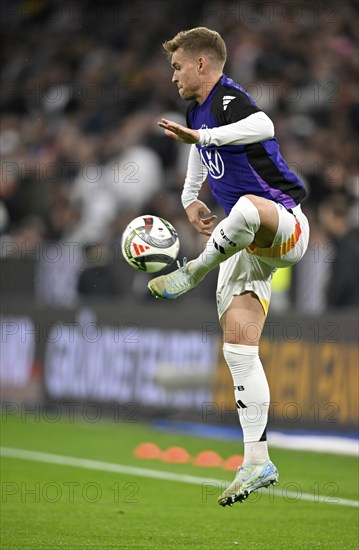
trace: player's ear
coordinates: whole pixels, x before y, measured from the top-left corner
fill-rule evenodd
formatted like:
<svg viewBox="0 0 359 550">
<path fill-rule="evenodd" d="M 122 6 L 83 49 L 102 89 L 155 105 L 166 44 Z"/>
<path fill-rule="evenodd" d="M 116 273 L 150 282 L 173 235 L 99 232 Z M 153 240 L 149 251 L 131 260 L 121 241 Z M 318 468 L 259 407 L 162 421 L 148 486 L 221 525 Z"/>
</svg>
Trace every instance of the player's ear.
<svg viewBox="0 0 359 550">
<path fill-rule="evenodd" d="M 198 74 L 202 74 L 206 64 L 206 59 L 202 56 L 198 58 L 197 65 L 197 70 Z"/>
</svg>

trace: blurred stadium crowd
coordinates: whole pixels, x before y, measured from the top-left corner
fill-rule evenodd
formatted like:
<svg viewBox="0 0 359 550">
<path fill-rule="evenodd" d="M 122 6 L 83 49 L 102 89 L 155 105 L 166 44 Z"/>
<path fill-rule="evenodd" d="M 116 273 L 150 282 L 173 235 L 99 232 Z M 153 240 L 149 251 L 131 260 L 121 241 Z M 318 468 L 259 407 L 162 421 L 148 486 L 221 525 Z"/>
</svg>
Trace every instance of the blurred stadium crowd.
<svg viewBox="0 0 359 550">
<path fill-rule="evenodd" d="M 359 180 L 357 148 L 359 128 L 358 59 L 358 3 L 345 0 L 281 2 L 166 0 L 123 2 L 118 1 L 16 0 L 1 3 L 3 44 L 0 150 L 1 158 L 0 226 L 2 258 L 31 254 L 46 242 L 73 243 L 73 250 L 81 250 L 76 291 L 82 294 L 117 295 L 121 290 L 111 274 L 111 267 L 116 261 L 114 251 L 124 227 L 136 215 L 152 213 L 168 218 L 178 230 L 181 240 L 181 256 L 191 257 L 200 251 L 203 241 L 195 234 L 187 220 L 179 199 L 186 168 L 188 147 L 168 140 L 156 126 L 161 116 L 183 121 L 186 107 L 171 82 L 171 69 L 160 45 L 180 30 L 201 25 L 217 29 L 223 36 L 228 46 L 228 60 L 225 72 L 244 87 L 273 120 L 283 154 L 289 164 L 303 179 L 310 195 L 303 206 L 311 221 L 311 243 L 307 254 L 290 278 L 289 303 L 301 311 L 317 313 L 327 309 L 358 306 L 359 296 L 356 274 L 359 254 L 358 221 Z M 205 186 L 201 197 L 221 217 Z M 288 292 L 288 283 L 283 282 L 283 291 Z"/>
</svg>

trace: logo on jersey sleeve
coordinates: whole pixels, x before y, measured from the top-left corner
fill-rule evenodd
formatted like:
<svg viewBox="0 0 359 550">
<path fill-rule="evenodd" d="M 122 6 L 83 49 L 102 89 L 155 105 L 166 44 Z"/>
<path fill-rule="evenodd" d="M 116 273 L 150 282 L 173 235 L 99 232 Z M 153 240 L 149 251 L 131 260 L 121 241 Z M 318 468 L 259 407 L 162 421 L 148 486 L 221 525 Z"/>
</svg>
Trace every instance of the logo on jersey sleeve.
<svg viewBox="0 0 359 550">
<path fill-rule="evenodd" d="M 223 97 L 223 110 L 225 111 L 227 108 L 229 104 L 236 96 L 226 95 L 224 96 Z"/>
<path fill-rule="evenodd" d="M 220 179 L 224 174 L 224 163 L 222 158 L 218 151 L 210 149 L 208 150 L 202 150 L 201 148 L 200 153 L 203 164 L 207 167 L 209 174 L 215 179 Z"/>
</svg>

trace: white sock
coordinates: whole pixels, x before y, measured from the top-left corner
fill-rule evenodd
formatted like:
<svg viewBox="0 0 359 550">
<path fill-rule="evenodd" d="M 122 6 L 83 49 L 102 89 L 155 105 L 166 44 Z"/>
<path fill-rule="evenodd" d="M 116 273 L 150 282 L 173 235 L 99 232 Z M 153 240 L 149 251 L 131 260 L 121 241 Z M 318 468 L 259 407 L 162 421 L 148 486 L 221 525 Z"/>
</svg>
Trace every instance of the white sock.
<svg viewBox="0 0 359 550">
<path fill-rule="evenodd" d="M 249 464 L 261 464 L 269 459 L 266 437 L 266 430 L 270 397 L 268 383 L 258 353 L 258 346 L 251 346 L 236 344 L 224 343 L 223 348 L 224 356 L 232 375 L 235 391 L 235 398 L 238 409 L 239 419 L 243 432 L 244 448 L 244 465 Z"/>
<path fill-rule="evenodd" d="M 220 222 L 213 232 L 212 236 L 208 241 L 204 250 L 195 260 L 191 261 L 190 270 L 197 278 L 201 279 L 211 270 L 218 266 L 222 262 L 236 253 L 244 249 L 252 243 L 255 235 L 260 226 L 260 217 L 257 209 L 251 201 L 245 197 L 241 197 L 234 206 L 227 218 Z"/>
<path fill-rule="evenodd" d="M 244 460 L 243 465 L 252 464 L 263 464 L 269 460 L 268 445 L 266 440 L 264 441 L 254 442 L 250 442 L 244 443 Z"/>
</svg>

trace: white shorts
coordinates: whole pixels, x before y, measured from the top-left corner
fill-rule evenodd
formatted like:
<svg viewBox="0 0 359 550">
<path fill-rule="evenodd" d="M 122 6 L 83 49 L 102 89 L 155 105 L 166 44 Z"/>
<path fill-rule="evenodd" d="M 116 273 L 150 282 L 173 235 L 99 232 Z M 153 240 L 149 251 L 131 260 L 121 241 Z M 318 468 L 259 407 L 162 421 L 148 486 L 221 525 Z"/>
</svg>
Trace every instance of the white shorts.
<svg viewBox="0 0 359 550">
<path fill-rule="evenodd" d="M 239 295 L 247 291 L 254 292 L 260 300 L 266 315 L 269 307 L 271 292 L 271 279 L 277 268 L 292 266 L 302 258 L 307 249 L 309 237 L 309 225 L 306 217 L 299 206 L 295 207 L 290 214 L 282 205 L 275 203 L 278 211 L 279 219 L 278 229 L 271 248 L 244 249 L 220 264 L 217 287 L 217 306 L 219 319 L 229 307 L 234 296 Z"/>
</svg>

